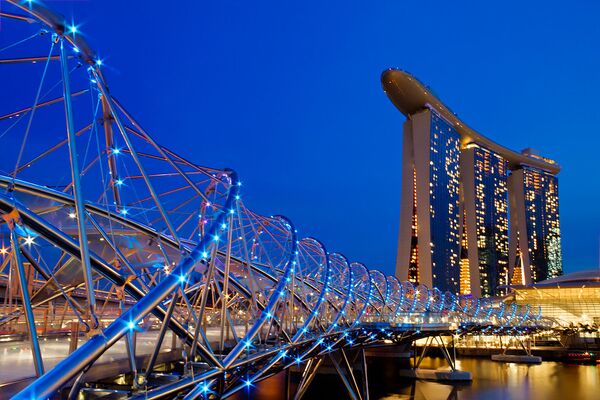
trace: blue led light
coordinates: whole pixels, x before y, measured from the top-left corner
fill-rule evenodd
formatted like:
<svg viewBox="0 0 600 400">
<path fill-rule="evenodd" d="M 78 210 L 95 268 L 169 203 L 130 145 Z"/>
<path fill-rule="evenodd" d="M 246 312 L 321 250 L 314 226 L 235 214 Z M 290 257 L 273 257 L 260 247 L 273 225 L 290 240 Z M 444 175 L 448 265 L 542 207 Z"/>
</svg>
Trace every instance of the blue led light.
<svg viewBox="0 0 600 400">
<path fill-rule="evenodd" d="M 68 27 L 69 32 L 72 34 L 78 33 L 77 32 L 78 30 L 76 26 L 74 25 L 72 25 Z"/>
<path fill-rule="evenodd" d="M 208 258 L 208 253 L 205 251 L 204 250 L 201 254 L 202 258 L 204 259 Z"/>
<path fill-rule="evenodd" d="M 133 330 L 135 327 L 135 323 L 133 321 L 129 321 L 127 325 L 127 326 L 129 330 Z"/>
</svg>

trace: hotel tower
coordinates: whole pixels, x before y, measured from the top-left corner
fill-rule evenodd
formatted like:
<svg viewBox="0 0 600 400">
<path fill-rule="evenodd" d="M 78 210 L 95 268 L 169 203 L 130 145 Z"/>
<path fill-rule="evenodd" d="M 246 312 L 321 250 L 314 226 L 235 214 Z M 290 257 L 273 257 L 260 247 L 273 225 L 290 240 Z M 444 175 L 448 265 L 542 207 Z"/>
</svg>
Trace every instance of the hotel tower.
<svg viewBox="0 0 600 400">
<path fill-rule="evenodd" d="M 502 294 L 502 287 L 509 284 L 529 284 L 562 274 L 562 262 L 558 205 L 558 181 L 556 175 L 561 169 L 553 160 L 542 157 L 530 148 L 518 153 L 501 146 L 468 127 L 425 86 L 414 77 L 400 70 L 390 69 L 381 74 L 383 87 L 391 102 L 407 117 L 403 130 L 402 176 L 400 222 L 396 274 L 399 279 L 438 287 L 441 291 L 487 297 Z"/>
</svg>

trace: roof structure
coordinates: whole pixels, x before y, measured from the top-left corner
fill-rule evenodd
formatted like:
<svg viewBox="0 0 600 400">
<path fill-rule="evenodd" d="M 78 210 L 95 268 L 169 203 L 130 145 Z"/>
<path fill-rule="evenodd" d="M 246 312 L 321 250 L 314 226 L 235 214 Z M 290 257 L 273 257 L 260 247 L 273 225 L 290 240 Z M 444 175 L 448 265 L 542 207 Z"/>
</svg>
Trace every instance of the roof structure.
<svg viewBox="0 0 600 400">
<path fill-rule="evenodd" d="M 560 166 L 553 160 L 542 157 L 532 152 L 520 153 L 509 149 L 493 141 L 471 128 L 458 118 L 427 86 L 420 82 L 417 78 L 406 72 L 398 69 L 388 69 L 382 73 L 381 80 L 383 88 L 393 104 L 407 117 L 427 108 L 434 110 L 451 124 L 461 136 L 461 146 L 465 147 L 471 144 L 480 145 L 500 155 L 506 159 L 511 169 L 517 169 L 523 166 L 530 166 L 556 175 L 560 170 Z"/>
</svg>

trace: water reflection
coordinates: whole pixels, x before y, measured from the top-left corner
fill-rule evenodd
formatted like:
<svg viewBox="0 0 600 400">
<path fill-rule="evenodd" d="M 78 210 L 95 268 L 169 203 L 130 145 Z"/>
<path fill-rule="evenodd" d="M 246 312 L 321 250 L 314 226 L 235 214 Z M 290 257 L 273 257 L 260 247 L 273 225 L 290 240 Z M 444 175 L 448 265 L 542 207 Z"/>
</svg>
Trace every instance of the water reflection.
<svg viewBox="0 0 600 400">
<path fill-rule="evenodd" d="M 476 399 L 497 400 L 512 399 L 516 400 L 525 399 L 541 399 L 545 400 L 558 399 L 600 399 L 600 370 L 597 366 L 583 365 L 572 365 L 554 362 L 547 362 L 537 365 L 531 365 L 494 362 L 488 359 L 472 359 L 459 360 L 458 367 L 463 370 L 470 371 L 473 376 L 473 382 L 469 384 L 453 385 L 422 381 L 402 382 L 398 379 L 396 384 L 389 380 L 377 382 L 389 392 L 384 394 L 375 388 L 371 388 L 375 398 L 382 399 L 411 399 L 418 400 L 425 399 L 429 400 L 446 399 Z M 427 359 L 421 367 L 428 368 L 444 367 L 444 362 L 440 359 Z"/>
<path fill-rule="evenodd" d="M 474 399 L 497 400 L 515 400 L 536 399 L 549 400 L 558 399 L 563 400 L 578 399 L 587 400 L 600 400 L 600 368 L 592 365 L 574 365 L 555 362 L 545 362 L 539 365 L 530 365 L 494 362 L 488 359 L 471 358 L 459 360 L 459 368 L 473 373 L 473 382 L 469 384 L 456 385 L 425 381 L 415 381 L 398 377 L 398 365 L 393 362 L 387 361 L 370 364 L 369 376 L 370 382 L 370 398 L 385 400 L 407 399 L 412 400 L 463 400 Z M 324 375 L 316 378 L 305 397 L 307 399 L 341 400 L 347 398 L 344 387 L 338 377 L 333 375 Z M 258 384 L 252 391 L 239 395 L 238 399 L 250 399 L 282 400 L 286 398 L 286 379 L 283 373 Z M 445 367 L 444 359 L 430 358 L 423 361 L 422 368 Z M 290 387 L 293 392 L 294 378 Z"/>
<path fill-rule="evenodd" d="M 403 392 L 374 397 L 383 400 L 428 400 L 432 399 L 447 400 L 454 400 L 458 399 L 458 386 L 447 385 L 439 384 L 434 382 L 418 381 L 414 381 L 409 384 L 409 391 L 406 393 Z"/>
</svg>

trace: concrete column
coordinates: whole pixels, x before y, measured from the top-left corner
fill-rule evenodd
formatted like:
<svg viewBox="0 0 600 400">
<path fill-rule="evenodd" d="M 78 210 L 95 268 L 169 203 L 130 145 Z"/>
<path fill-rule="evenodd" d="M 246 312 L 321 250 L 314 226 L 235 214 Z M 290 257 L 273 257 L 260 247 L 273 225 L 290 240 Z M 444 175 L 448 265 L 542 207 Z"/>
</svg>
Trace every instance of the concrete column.
<svg viewBox="0 0 600 400">
<path fill-rule="evenodd" d="M 527 285 L 532 284 L 531 270 L 531 266 L 528 248 L 529 249 L 526 219 L 524 184 L 524 171 L 520 169 L 512 171 L 507 180 L 508 186 L 508 190 L 510 217 L 509 252 L 509 274 L 511 278 L 514 271 L 514 264 L 517 253 L 517 248 L 521 249 L 521 255 L 523 263 L 525 282 Z"/>
<path fill-rule="evenodd" d="M 407 119 L 404 125 L 403 135 L 401 193 L 400 212 L 400 217 L 396 266 L 396 276 L 400 281 L 404 281 L 408 280 L 408 275 L 411 247 L 412 225 L 413 201 L 413 172 L 414 166 L 413 147 L 412 124 L 411 119 Z"/>
<path fill-rule="evenodd" d="M 419 270 L 419 282 L 429 287 L 433 287 L 431 247 L 431 236 L 430 225 L 431 221 L 430 212 L 430 158 L 431 136 L 431 113 L 428 109 L 412 116 L 412 128 L 414 148 L 414 160 L 416 179 L 417 212 L 418 226 L 417 234 L 418 238 Z"/>
</svg>

